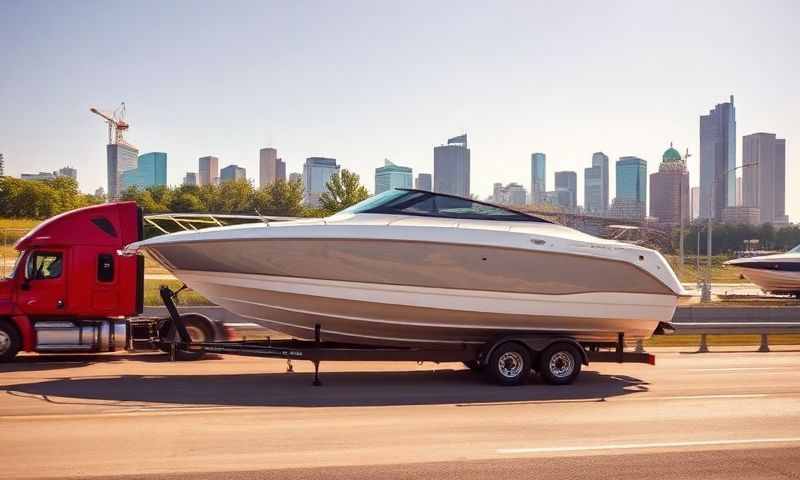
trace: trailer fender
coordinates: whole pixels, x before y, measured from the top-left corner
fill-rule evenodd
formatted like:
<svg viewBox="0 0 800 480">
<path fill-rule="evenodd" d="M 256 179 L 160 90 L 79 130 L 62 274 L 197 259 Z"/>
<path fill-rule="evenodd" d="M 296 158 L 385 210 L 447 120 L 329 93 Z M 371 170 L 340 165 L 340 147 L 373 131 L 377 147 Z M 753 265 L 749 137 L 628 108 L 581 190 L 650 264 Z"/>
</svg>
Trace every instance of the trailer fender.
<svg viewBox="0 0 800 480">
<path fill-rule="evenodd" d="M 481 365 L 485 365 L 494 350 L 499 346 L 508 342 L 515 342 L 525 345 L 531 352 L 534 356 L 555 343 L 567 343 L 575 346 L 581 355 L 581 364 L 589 366 L 589 361 L 588 356 L 583 346 L 574 338 L 561 336 L 533 335 L 522 335 L 518 336 L 512 335 L 500 337 L 494 341 L 489 343 L 487 349 L 481 352 L 479 361 Z"/>
</svg>

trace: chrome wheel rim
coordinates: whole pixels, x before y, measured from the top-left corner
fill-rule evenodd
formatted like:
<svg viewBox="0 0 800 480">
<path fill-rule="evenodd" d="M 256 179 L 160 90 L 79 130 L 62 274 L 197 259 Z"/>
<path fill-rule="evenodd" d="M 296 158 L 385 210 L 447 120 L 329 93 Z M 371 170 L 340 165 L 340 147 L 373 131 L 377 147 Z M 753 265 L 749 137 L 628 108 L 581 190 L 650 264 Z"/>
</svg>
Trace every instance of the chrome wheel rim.
<svg viewBox="0 0 800 480">
<path fill-rule="evenodd" d="M 572 355 L 565 351 L 561 351 L 554 354 L 551 358 L 549 364 L 549 371 L 554 377 L 561 378 L 569 377 L 573 373 L 575 366 L 575 361 Z"/>
<path fill-rule="evenodd" d="M 519 352 L 511 351 L 502 354 L 498 359 L 498 369 L 501 375 L 506 378 L 515 378 L 521 374 L 524 364 L 524 360 L 522 356 Z"/>
<path fill-rule="evenodd" d="M 8 333 L 4 331 L 0 331 L 0 355 L 4 354 L 10 349 L 11 345 L 11 339 Z"/>
</svg>

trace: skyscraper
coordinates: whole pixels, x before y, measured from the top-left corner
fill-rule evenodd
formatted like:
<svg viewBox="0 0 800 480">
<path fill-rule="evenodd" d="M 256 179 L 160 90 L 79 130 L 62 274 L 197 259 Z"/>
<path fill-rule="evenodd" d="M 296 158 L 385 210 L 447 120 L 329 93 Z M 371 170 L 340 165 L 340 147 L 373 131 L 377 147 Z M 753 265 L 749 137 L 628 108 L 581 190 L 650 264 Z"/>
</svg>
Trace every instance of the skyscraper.
<svg viewBox="0 0 800 480">
<path fill-rule="evenodd" d="M 531 203 L 540 203 L 544 201 L 544 197 L 546 190 L 546 155 L 543 153 L 533 153 L 531 156 Z"/>
<path fill-rule="evenodd" d="M 734 98 L 731 94 L 729 103 L 718 104 L 708 114 L 700 117 L 700 217 L 720 219 L 723 208 L 735 205 L 736 172 L 732 169 L 736 168 L 736 127 Z"/>
<path fill-rule="evenodd" d="M 260 150 L 259 155 L 259 186 L 262 188 L 278 180 L 286 180 L 286 176 L 285 163 L 282 159 L 277 157 L 277 149 L 269 147 Z"/>
<path fill-rule="evenodd" d="M 431 174 L 425 173 L 419 173 L 415 181 L 415 188 L 421 190 L 432 191 L 432 178 Z"/>
<path fill-rule="evenodd" d="M 246 180 L 246 169 L 237 165 L 233 164 L 223 168 L 220 172 L 219 183 Z"/>
<path fill-rule="evenodd" d="M 650 216 L 657 218 L 658 222 L 679 225 L 682 214 L 685 220 L 689 220 L 692 209 L 692 201 L 689 188 L 690 182 L 689 173 L 686 167 L 686 163 L 677 150 L 671 144 L 662 156 L 662 161 L 659 167 L 659 171 L 650 175 Z"/>
<path fill-rule="evenodd" d="M 700 214 L 700 186 L 691 187 L 691 199 L 690 197 L 691 206 L 690 210 L 691 214 L 691 219 L 693 220 L 698 218 Z M 652 189 L 651 191 L 651 199 L 652 197 Z"/>
<path fill-rule="evenodd" d="M 409 167 L 398 166 L 385 158 L 383 167 L 376 168 L 375 173 L 375 194 L 377 194 L 395 188 L 412 188 L 412 169 Z"/>
<path fill-rule="evenodd" d="M 566 191 L 569 193 L 567 202 L 562 201 L 561 195 L 559 195 L 559 205 L 569 209 L 575 209 L 577 206 L 577 173 L 573 171 L 562 171 L 558 172 L 555 172 L 555 192 Z"/>
<path fill-rule="evenodd" d="M 138 159 L 138 149 L 131 145 L 123 143 L 107 144 L 107 180 L 108 192 L 107 197 L 108 201 L 117 201 L 122 190 L 121 185 L 121 177 L 123 172 L 136 168 Z"/>
<path fill-rule="evenodd" d="M 294 172 L 289 175 L 289 182 L 293 182 L 297 181 L 302 183 L 303 181 L 303 177 L 301 173 L 297 172 Z"/>
<path fill-rule="evenodd" d="M 434 148 L 434 191 L 470 197 L 470 151 L 468 147 L 467 134 L 459 136 L 448 139 L 447 145 L 438 146 Z"/>
<path fill-rule="evenodd" d="M 607 210 L 609 205 L 609 157 L 602 152 L 595 152 L 592 157 L 592 167 L 600 167 L 601 171 L 601 185 L 602 189 L 601 196 L 601 204 L 599 212 L 603 212 Z"/>
<path fill-rule="evenodd" d="M 313 206 L 318 206 L 320 195 L 327 190 L 326 185 L 332 175 L 339 172 L 340 168 L 335 158 L 315 157 L 310 157 L 306 159 L 303 171 L 304 193 L 304 200 L 306 204 Z"/>
<path fill-rule="evenodd" d="M 616 194 L 610 212 L 612 216 L 623 218 L 644 218 L 646 214 L 646 196 L 647 176 L 646 172 L 647 162 L 641 158 L 629 156 L 619 158 L 616 164 Z"/>
<path fill-rule="evenodd" d="M 194 172 L 186 172 L 185 176 L 183 180 L 183 185 L 186 186 L 196 186 L 198 185 L 197 178 L 197 174 Z"/>
<path fill-rule="evenodd" d="M 167 154 L 163 152 L 152 152 L 138 156 L 136 168 L 123 172 L 120 177 L 120 190 L 122 191 L 130 187 L 135 186 L 142 189 L 152 186 L 166 186 L 167 182 Z"/>
<path fill-rule="evenodd" d="M 198 185 L 202 186 L 205 185 L 211 185 L 218 184 L 220 175 L 219 168 L 219 159 L 214 156 L 199 157 L 198 178 Z"/>
<path fill-rule="evenodd" d="M 785 139 L 776 138 L 776 134 L 768 133 L 754 133 L 743 137 L 743 156 L 742 165 L 752 165 L 743 168 L 743 188 L 742 201 L 744 207 L 758 207 L 760 211 L 760 221 L 764 223 L 787 223 L 788 219 L 785 214 L 785 187 L 786 171 L 785 158 L 786 144 Z"/>
</svg>

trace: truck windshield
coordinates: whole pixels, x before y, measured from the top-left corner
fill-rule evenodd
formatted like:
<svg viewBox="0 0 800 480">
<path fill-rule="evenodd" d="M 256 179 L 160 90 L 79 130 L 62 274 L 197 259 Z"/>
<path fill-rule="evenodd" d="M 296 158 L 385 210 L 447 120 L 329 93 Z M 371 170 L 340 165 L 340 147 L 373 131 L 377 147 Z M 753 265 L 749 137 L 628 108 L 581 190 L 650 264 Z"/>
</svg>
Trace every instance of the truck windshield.
<svg viewBox="0 0 800 480">
<path fill-rule="evenodd" d="M 5 278 L 14 278 L 15 273 L 25 253 L 24 251 L 20 251 L 10 271 L 6 271 L 5 274 Z"/>
</svg>

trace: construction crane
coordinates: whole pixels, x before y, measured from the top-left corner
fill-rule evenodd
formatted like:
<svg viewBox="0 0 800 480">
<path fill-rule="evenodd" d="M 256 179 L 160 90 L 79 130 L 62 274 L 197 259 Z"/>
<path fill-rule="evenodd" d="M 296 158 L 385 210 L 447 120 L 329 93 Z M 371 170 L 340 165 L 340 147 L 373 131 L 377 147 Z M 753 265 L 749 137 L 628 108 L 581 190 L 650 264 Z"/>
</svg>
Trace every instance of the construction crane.
<svg viewBox="0 0 800 480">
<path fill-rule="evenodd" d="M 120 106 L 110 114 L 99 110 L 91 106 L 90 111 L 104 119 L 108 126 L 108 144 L 127 144 L 124 138 L 124 133 L 128 130 L 129 126 L 126 120 L 126 109 L 125 104 L 123 101 Z"/>
</svg>

